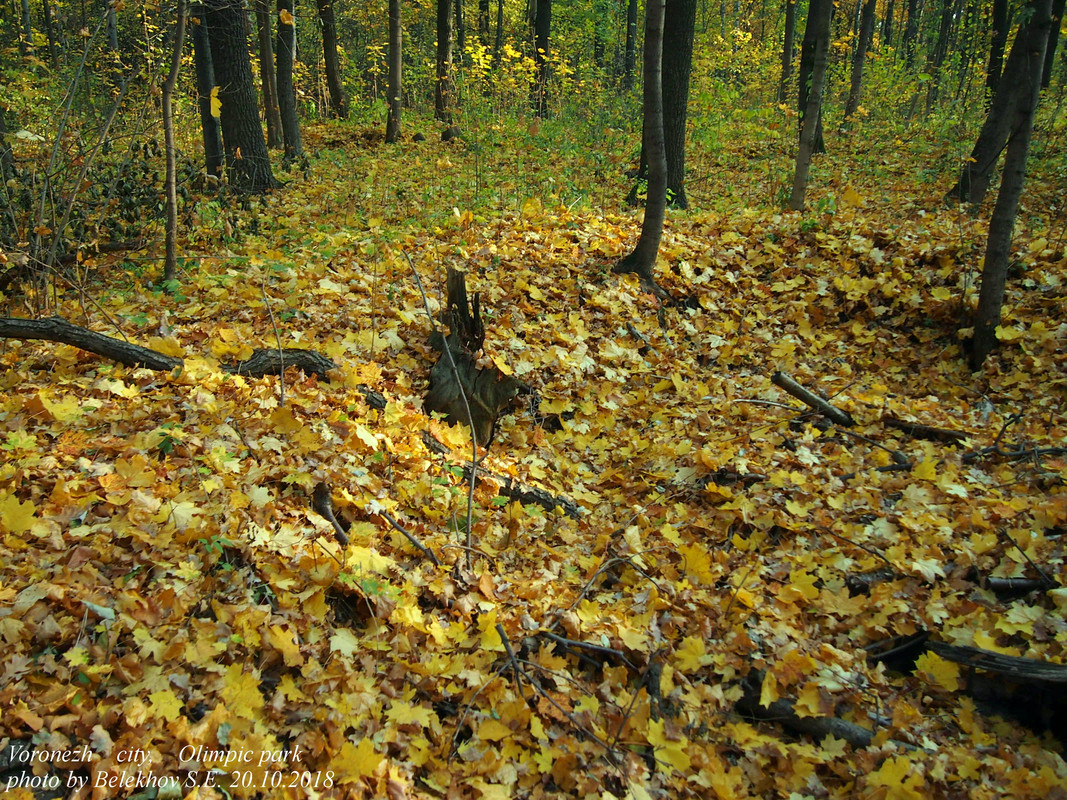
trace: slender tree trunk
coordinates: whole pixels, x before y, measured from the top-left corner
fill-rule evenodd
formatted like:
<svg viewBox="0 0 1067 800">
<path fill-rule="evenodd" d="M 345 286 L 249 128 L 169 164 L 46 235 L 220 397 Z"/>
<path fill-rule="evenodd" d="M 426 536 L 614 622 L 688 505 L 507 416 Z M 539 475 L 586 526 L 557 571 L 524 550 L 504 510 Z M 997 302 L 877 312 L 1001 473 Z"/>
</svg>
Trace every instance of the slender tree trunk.
<svg viewBox="0 0 1067 800">
<path fill-rule="evenodd" d="M 887 0 L 881 32 L 881 45 L 885 47 L 891 47 L 893 42 L 895 6 L 894 0 Z"/>
<path fill-rule="evenodd" d="M 1026 166 L 1035 113 L 1040 93 L 1040 85 L 1051 21 L 1051 0 L 1037 0 L 1028 4 L 1024 12 L 1034 15 L 1017 36 L 1016 43 L 1025 34 L 1027 39 L 1025 48 L 1028 64 L 1023 73 L 1028 81 L 1017 88 L 1019 99 L 1013 110 L 1003 176 L 995 207 L 991 219 L 974 327 L 974 337 L 970 360 L 971 369 L 978 370 L 996 343 L 996 329 L 1000 323 L 1008 268 L 1011 258 L 1011 240 L 1020 197 L 1025 179 Z"/>
<path fill-rule="evenodd" d="M 455 28 L 455 39 L 457 52 L 455 58 L 461 67 L 464 63 L 464 56 L 466 48 L 466 32 L 462 0 L 454 0 Z"/>
<path fill-rule="evenodd" d="M 259 116 L 257 100 L 246 35 L 247 19 L 242 0 L 216 0 L 208 7 L 207 20 L 215 75 L 221 107 L 221 127 L 230 184 L 241 191 L 257 193 L 279 186 L 274 178 Z"/>
<path fill-rule="evenodd" d="M 503 42 L 504 14 L 504 0 L 498 0 L 497 4 L 496 27 L 494 44 L 492 62 L 494 68 L 500 64 L 502 52 Z"/>
<path fill-rule="evenodd" d="M 957 0 L 942 0 L 942 5 L 937 38 L 928 64 L 927 71 L 931 76 L 928 86 L 926 106 L 927 115 L 931 112 L 937 103 L 940 88 L 942 68 L 948 53 L 953 36 L 953 23 L 957 10 Z"/>
<path fill-rule="evenodd" d="M 53 68 L 59 67 L 60 62 L 59 49 L 55 33 L 55 28 L 51 3 L 47 0 L 42 0 L 43 16 L 51 61 Z"/>
<path fill-rule="evenodd" d="M 178 217 L 176 180 L 176 154 L 172 100 L 179 75 L 186 28 L 186 0 L 178 0 L 177 19 L 171 65 L 162 92 L 162 104 L 166 159 L 166 176 L 165 181 L 166 213 L 165 254 L 163 273 L 163 281 L 171 281 L 176 278 L 177 266 L 177 239 Z"/>
<path fill-rule="evenodd" d="M 211 96 L 215 85 L 213 63 L 207 28 L 206 7 L 200 3 L 192 7 L 192 35 L 197 85 L 199 113 L 202 127 L 205 158 L 205 169 L 208 174 L 217 178 L 221 177 L 224 160 L 220 124 L 219 120 L 212 112 Z"/>
<path fill-rule="evenodd" d="M 548 84 L 550 68 L 549 45 L 551 22 L 551 0 L 534 0 L 534 30 L 535 48 L 534 59 L 537 71 L 536 80 L 533 93 L 532 104 L 535 113 L 541 117 L 547 117 L 548 95 Z"/>
<path fill-rule="evenodd" d="M 810 90 L 807 94 L 796 163 L 795 175 L 789 205 L 792 210 L 799 211 L 803 210 L 810 166 L 813 155 L 818 152 L 816 148 L 827 64 L 833 0 L 811 0 L 805 34 L 807 40 L 809 28 L 813 33 L 813 60 Z"/>
<path fill-rule="evenodd" d="M 915 48 L 923 7 L 923 0 L 908 0 L 907 15 L 902 41 L 902 48 L 905 54 L 906 64 L 909 69 L 914 65 Z"/>
<path fill-rule="evenodd" d="M 388 110 L 386 132 L 386 143 L 394 143 L 399 141 L 401 133 L 402 83 L 402 33 L 400 0 L 389 0 L 389 39 L 388 62 Z"/>
<path fill-rule="evenodd" d="M 31 11 L 29 0 L 21 0 L 21 25 L 22 29 L 19 44 L 20 53 L 24 58 L 32 52 L 33 32 Z"/>
<path fill-rule="evenodd" d="M 628 91 L 632 89 L 634 84 L 634 76 L 636 69 L 636 50 L 637 32 L 638 0 L 628 0 L 627 6 L 626 35 L 624 57 L 623 88 Z"/>
<path fill-rule="evenodd" d="M 996 94 L 1003 67 L 1003 58 L 1008 36 L 1010 24 L 1009 4 L 1008 0 L 993 0 L 992 11 L 992 33 L 989 59 L 986 73 L 987 103 L 987 110 L 992 99 Z"/>
<path fill-rule="evenodd" d="M 859 32 L 853 57 L 850 90 L 844 113 L 844 119 L 848 121 L 858 109 L 861 96 L 863 73 L 868 50 L 872 44 L 877 0 L 866 0 L 862 8 Z"/>
<path fill-rule="evenodd" d="M 285 159 L 287 163 L 303 157 L 302 144 L 293 78 L 293 69 L 296 47 L 296 21 L 294 16 L 295 0 L 277 0 L 278 24 L 277 32 L 276 61 L 278 102 L 282 125 Z"/>
<path fill-rule="evenodd" d="M 481 44 L 485 47 L 489 47 L 490 37 L 490 0 L 478 0 L 478 25 L 479 37 Z"/>
<path fill-rule="evenodd" d="M 1046 89 L 1050 84 L 1060 36 L 1060 32 L 1065 6 L 1065 0 L 1053 0 L 1052 11 L 1053 24 L 1050 30 L 1043 69 L 1041 86 Z"/>
<path fill-rule="evenodd" d="M 282 122 L 278 102 L 278 93 L 274 63 L 274 51 L 271 33 L 271 13 L 266 0 L 255 0 L 255 11 L 257 23 L 260 73 L 263 97 L 264 115 L 267 131 L 267 147 L 278 148 L 283 146 Z"/>
<path fill-rule="evenodd" d="M 778 88 L 778 104 L 785 104 L 790 83 L 795 52 L 795 41 L 797 0 L 785 0 L 785 26 L 781 62 L 781 75 Z"/>
<path fill-rule="evenodd" d="M 452 0 L 437 0 L 436 33 L 436 70 L 434 88 L 434 102 L 435 118 L 450 125 L 452 121 L 450 109 L 451 101 L 452 37 Z"/>
<path fill-rule="evenodd" d="M 662 88 L 663 120 L 667 167 L 667 189 L 669 201 L 673 207 L 684 209 L 689 207 L 685 189 L 685 150 L 689 88 L 695 27 L 697 0 L 666 0 L 663 39 L 672 46 L 664 49 L 662 57 Z"/>
<path fill-rule="evenodd" d="M 15 168 L 13 155 L 8 137 L 10 132 L 5 119 L 5 109 L 0 105 L 0 180 L 6 181 L 14 176 Z"/>
<path fill-rule="evenodd" d="M 348 105 L 341 77 L 338 48 L 336 25 L 333 0 L 317 0 L 317 6 L 322 32 L 322 41 L 327 84 L 330 97 L 330 116 L 343 119 L 348 117 Z"/>
<path fill-rule="evenodd" d="M 1034 9 L 1047 0 L 1031 0 L 1020 14 L 1021 23 L 1006 61 L 1000 81 L 985 121 L 970 156 L 961 169 L 957 182 L 945 196 L 947 202 L 964 202 L 976 205 L 981 203 L 987 193 L 997 163 L 1020 113 L 1018 106 L 1030 102 L 1026 90 L 1030 85 L 1034 67 L 1033 50 L 1035 43 L 1047 42 L 1048 36 L 1042 37 L 1042 26 L 1050 26 L 1050 15 L 1043 16 Z M 1035 67 L 1040 74 L 1043 68 L 1042 62 Z"/>
<path fill-rule="evenodd" d="M 117 24 L 117 18 L 115 6 L 109 4 L 107 14 L 107 23 L 108 43 L 109 47 L 112 52 L 119 52 L 119 46 Z M 27 7 L 28 9 L 28 0 L 26 0 Z"/>
<path fill-rule="evenodd" d="M 814 73 L 820 25 L 817 21 L 827 16 L 826 24 L 829 25 L 833 12 L 833 0 L 810 0 L 801 49 L 800 67 L 798 78 L 798 113 L 800 117 L 802 131 L 809 105 L 809 93 L 814 84 Z M 820 98 L 819 112 L 813 121 L 815 126 L 813 130 L 812 154 L 821 154 L 826 152 L 823 129 Z"/>
<path fill-rule="evenodd" d="M 643 144 L 649 160 L 648 191 L 640 238 L 633 252 L 619 261 L 612 270 L 617 273 L 636 273 L 647 287 L 655 287 L 654 270 L 666 214 L 667 164 L 663 121 L 662 64 L 665 0 L 646 0 L 646 13 L 643 74 Z"/>
</svg>

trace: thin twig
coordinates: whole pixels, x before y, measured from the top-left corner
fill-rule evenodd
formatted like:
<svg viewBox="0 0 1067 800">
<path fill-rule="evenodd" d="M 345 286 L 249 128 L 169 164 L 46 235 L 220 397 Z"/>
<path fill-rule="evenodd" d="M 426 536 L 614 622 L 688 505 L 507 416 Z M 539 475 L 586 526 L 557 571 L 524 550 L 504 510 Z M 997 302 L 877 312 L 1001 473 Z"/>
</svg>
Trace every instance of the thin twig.
<svg viewBox="0 0 1067 800">
<path fill-rule="evenodd" d="M 433 562 L 435 566 L 440 566 L 440 561 L 433 551 L 423 545 L 386 510 L 383 508 L 376 512 L 390 523 L 392 527 L 406 537 L 410 543 L 424 554 Z"/>
<path fill-rule="evenodd" d="M 477 442 L 471 409 L 447 338 L 444 338 L 443 350 L 447 358 L 465 410 L 470 431 L 472 451 L 471 462 L 471 475 L 468 496 L 467 521 L 466 527 L 467 547 L 472 548 L 474 496 L 477 472 Z M 419 274 L 405 250 L 401 250 L 411 269 L 422 298 L 425 311 L 430 321 L 433 331 L 437 330 L 424 288 Z M 473 561 L 468 550 L 467 561 L 467 569 L 472 569 Z"/>
<path fill-rule="evenodd" d="M 279 331 L 276 322 L 271 305 L 266 293 L 265 288 L 266 275 L 264 271 L 261 280 L 261 293 L 270 318 L 275 336 L 280 359 L 282 366 L 278 373 L 279 384 L 280 404 L 281 408 L 285 406 L 284 359 L 283 349 Z"/>
</svg>

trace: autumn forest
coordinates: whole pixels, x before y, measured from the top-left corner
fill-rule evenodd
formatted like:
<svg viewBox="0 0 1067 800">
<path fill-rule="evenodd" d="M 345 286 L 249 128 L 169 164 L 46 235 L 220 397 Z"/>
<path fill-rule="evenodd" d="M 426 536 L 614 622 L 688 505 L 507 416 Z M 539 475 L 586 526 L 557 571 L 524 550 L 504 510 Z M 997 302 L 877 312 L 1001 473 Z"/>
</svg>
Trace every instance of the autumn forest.
<svg viewBox="0 0 1067 800">
<path fill-rule="evenodd" d="M 4 0 L 0 23 L 0 789 L 2 798 L 470 798 L 876 798 L 1067 798 L 1067 71 L 1060 0 L 255 0 Z"/>
</svg>

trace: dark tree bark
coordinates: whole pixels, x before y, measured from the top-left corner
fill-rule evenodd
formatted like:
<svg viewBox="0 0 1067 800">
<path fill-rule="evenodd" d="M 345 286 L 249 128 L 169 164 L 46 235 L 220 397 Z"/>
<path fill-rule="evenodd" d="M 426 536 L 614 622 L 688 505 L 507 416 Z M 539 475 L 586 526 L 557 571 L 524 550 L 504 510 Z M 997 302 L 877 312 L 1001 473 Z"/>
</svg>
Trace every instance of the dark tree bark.
<svg viewBox="0 0 1067 800">
<path fill-rule="evenodd" d="M 664 49 L 662 60 L 662 85 L 663 119 L 667 166 L 667 189 L 669 201 L 673 207 L 685 209 L 689 206 L 685 191 L 685 150 L 688 100 L 697 4 L 695 0 L 666 0 L 664 23 L 664 41 L 672 43 L 670 47 Z"/>
<path fill-rule="evenodd" d="M 294 0 L 277 0 L 278 26 L 277 31 L 276 62 L 278 102 L 281 117 L 285 159 L 289 163 L 303 156 L 302 142 L 293 81 L 293 67 L 296 51 L 296 34 L 295 5 Z"/>
<path fill-rule="evenodd" d="M 989 103 L 996 94 L 1003 66 L 1003 58 L 1008 36 L 1010 24 L 1009 4 L 1007 0 L 993 0 L 992 13 L 992 33 L 989 59 L 986 73 L 987 101 L 987 111 Z"/>
<path fill-rule="evenodd" d="M 823 18 L 828 27 L 833 13 L 833 0 L 810 0 L 801 49 L 800 67 L 798 78 L 798 112 L 803 129 L 809 107 L 809 93 L 814 84 L 814 73 L 819 35 Z M 814 120 L 812 154 L 821 154 L 826 152 L 823 130 L 820 97 L 819 112 Z"/>
<path fill-rule="evenodd" d="M 892 46 L 894 30 L 894 26 L 895 4 L 894 0 L 887 0 L 881 31 L 881 37 L 880 41 L 883 46 Z"/>
<path fill-rule="evenodd" d="M 908 0 L 907 15 L 902 41 L 902 48 L 904 51 L 907 65 L 910 69 L 914 63 L 915 49 L 923 7 L 923 0 Z"/>
<path fill-rule="evenodd" d="M 263 98 L 264 116 L 266 123 L 268 148 L 279 148 L 283 146 L 282 122 L 278 102 L 278 94 L 274 61 L 274 50 L 271 33 L 271 13 L 266 0 L 255 0 L 255 10 L 258 34 L 258 54 Z"/>
<path fill-rule="evenodd" d="M 32 52 L 33 33 L 31 12 L 29 0 L 21 0 L 21 29 L 19 40 L 19 45 L 20 55 L 24 58 Z"/>
<path fill-rule="evenodd" d="M 456 48 L 458 52 L 455 57 L 461 67 L 464 63 L 464 56 L 466 48 L 466 30 L 463 12 L 463 5 L 462 0 L 454 0 L 454 10 L 455 18 L 454 23 Z"/>
<path fill-rule="evenodd" d="M 221 128 L 230 184 L 241 191 L 257 193 L 276 188 L 278 184 L 273 176 L 269 156 L 260 122 L 255 87 L 246 36 L 246 17 L 242 0 L 212 0 L 207 12 L 208 30 L 221 110 Z"/>
<path fill-rule="evenodd" d="M 853 56 L 850 90 L 844 113 L 844 119 L 848 120 L 858 110 L 862 89 L 862 79 L 867 53 L 871 45 L 873 37 L 877 0 L 867 0 L 863 3 L 859 31 Z"/>
<path fill-rule="evenodd" d="M 119 46 L 117 24 L 117 16 L 115 6 L 109 4 L 107 12 L 107 22 L 108 46 L 112 52 L 118 52 Z M 27 9 L 29 5 L 27 0 L 25 0 Z"/>
<path fill-rule="evenodd" d="M 212 112 L 211 94 L 215 85 L 213 62 L 207 29 L 206 7 L 199 3 L 191 9 L 192 35 L 197 84 L 198 102 L 203 138 L 206 173 L 217 178 L 221 176 L 224 159 L 219 119 Z"/>
<path fill-rule="evenodd" d="M 386 133 L 386 143 L 394 143 L 399 141 L 401 133 L 402 83 L 402 33 L 400 0 L 389 0 L 389 36 L 388 65 L 388 107 Z"/>
<path fill-rule="evenodd" d="M 1053 0 L 1052 9 L 1052 25 L 1047 44 L 1041 84 L 1042 88 L 1047 88 L 1050 84 L 1060 36 L 1060 30 L 1065 9 L 1065 0 Z"/>
<path fill-rule="evenodd" d="M 176 182 L 176 154 L 172 100 L 179 74 L 186 29 L 186 0 L 178 0 L 177 17 L 174 46 L 170 69 L 162 90 L 162 105 L 166 160 L 166 176 L 165 181 L 166 213 L 165 252 L 163 275 L 163 281 L 175 280 L 177 269 L 177 238 L 178 216 Z"/>
<path fill-rule="evenodd" d="M 532 106 L 536 114 L 541 117 L 547 116 L 548 94 L 548 83 L 550 70 L 549 51 L 549 46 L 551 23 L 552 0 L 533 0 L 533 18 L 535 51 L 534 58 L 537 72 L 532 99 Z"/>
<path fill-rule="evenodd" d="M 624 89 L 631 90 L 634 84 L 634 76 L 636 69 L 636 46 L 637 34 L 638 0 L 628 0 L 627 6 L 626 29 L 623 76 L 622 84 Z"/>
<path fill-rule="evenodd" d="M 15 169 L 13 155 L 8 137 L 9 131 L 5 118 L 6 113 L 4 107 L 0 105 L 0 179 L 6 182 L 9 178 L 13 177 Z"/>
<path fill-rule="evenodd" d="M 344 119 L 348 117 L 348 105 L 341 78 L 335 16 L 333 4 L 333 0 L 317 0 L 317 6 L 322 32 L 322 39 L 326 78 L 330 99 L 329 116 Z"/>
<path fill-rule="evenodd" d="M 1047 42 L 1048 36 L 1041 32 L 1050 25 L 1051 14 L 1040 15 L 1035 7 L 1035 2 L 1029 2 L 1020 14 L 1020 24 L 1003 70 L 1002 76 L 985 121 L 969 158 L 961 169 L 957 182 L 944 197 L 949 203 L 958 201 L 976 205 L 981 203 L 987 193 L 997 162 L 1016 124 L 1020 105 L 1026 107 L 1030 100 L 1028 91 L 1034 71 L 1033 48 L 1037 42 Z M 1044 61 L 1036 65 L 1039 83 Z"/>
<path fill-rule="evenodd" d="M 436 33 L 437 38 L 436 47 L 434 95 L 435 118 L 450 125 L 452 120 L 450 110 L 452 89 L 451 87 L 452 51 L 452 0 L 437 0 Z"/>
<path fill-rule="evenodd" d="M 490 40 L 490 0 L 478 0 L 478 24 L 479 38 L 483 46 L 488 47 Z"/>
<path fill-rule="evenodd" d="M 1029 16 L 1017 35 L 1012 55 L 1020 42 L 1027 61 L 1019 76 L 1025 78 L 1014 88 L 1019 96 L 1011 112 L 1010 130 L 1001 185 L 991 220 L 981 282 L 978 305 L 974 321 L 974 337 L 970 360 L 971 369 L 978 370 L 996 343 L 996 329 L 1000 322 L 1008 268 L 1011 256 L 1011 241 L 1019 200 L 1025 179 L 1026 165 L 1035 114 L 1038 102 L 1045 54 L 1051 23 L 1051 0 L 1035 0 L 1027 4 L 1022 13 L 1024 19 Z M 1005 83 L 1010 78 L 1005 70 Z"/>
<path fill-rule="evenodd" d="M 823 92 L 827 67 L 833 0 L 811 0 L 805 34 L 806 41 L 810 30 L 812 34 L 812 62 L 810 89 L 805 99 L 806 103 L 802 120 L 794 180 L 789 205 L 792 210 L 798 211 L 803 210 L 811 160 L 814 154 L 821 152 L 818 148 L 818 135 L 821 131 L 821 112 Z"/>
<path fill-rule="evenodd" d="M 936 105 L 939 95 L 942 68 L 953 40 L 954 22 L 958 8 L 958 0 L 942 0 L 942 4 L 937 37 L 932 51 L 927 63 L 927 72 L 931 77 L 928 86 L 926 108 L 928 115 Z"/>
<path fill-rule="evenodd" d="M 785 0 L 785 24 L 781 62 L 781 74 L 778 89 L 778 95 L 777 99 L 779 104 L 784 104 L 787 98 L 792 72 L 793 62 L 795 55 L 795 41 L 797 0 Z"/>
<path fill-rule="evenodd" d="M 647 0 L 646 13 L 643 74 L 643 146 L 649 162 L 647 199 L 640 237 L 634 250 L 615 265 L 613 271 L 617 273 L 636 273 L 643 284 L 661 294 L 653 276 L 666 213 L 667 163 L 663 119 L 662 64 L 665 0 Z"/>
<path fill-rule="evenodd" d="M 55 27 L 51 3 L 47 0 L 42 0 L 43 17 L 49 49 L 50 56 L 53 67 L 58 67 L 60 61 L 59 48 L 55 33 Z"/>
<path fill-rule="evenodd" d="M 501 58 L 503 43 L 504 11 L 503 6 L 504 0 L 498 0 L 497 4 L 496 27 L 493 51 L 492 65 L 495 67 L 499 65 Z"/>
</svg>

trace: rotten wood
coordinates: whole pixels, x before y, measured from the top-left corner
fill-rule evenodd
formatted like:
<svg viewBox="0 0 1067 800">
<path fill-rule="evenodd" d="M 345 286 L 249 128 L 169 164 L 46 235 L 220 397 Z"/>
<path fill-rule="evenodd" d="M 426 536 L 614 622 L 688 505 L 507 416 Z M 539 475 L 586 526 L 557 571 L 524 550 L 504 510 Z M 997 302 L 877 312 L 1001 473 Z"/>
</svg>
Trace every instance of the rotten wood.
<svg viewBox="0 0 1067 800">
<path fill-rule="evenodd" d="M 772 375 L 772 383 L 820 413 L 836 424 L 848 427 L 854 426 L 855 422 L 849 413 L 837 408 L 805 388 L 789 376 L 779 370 Z"/>
</svg>

